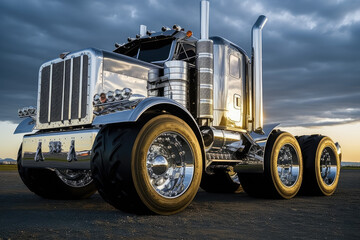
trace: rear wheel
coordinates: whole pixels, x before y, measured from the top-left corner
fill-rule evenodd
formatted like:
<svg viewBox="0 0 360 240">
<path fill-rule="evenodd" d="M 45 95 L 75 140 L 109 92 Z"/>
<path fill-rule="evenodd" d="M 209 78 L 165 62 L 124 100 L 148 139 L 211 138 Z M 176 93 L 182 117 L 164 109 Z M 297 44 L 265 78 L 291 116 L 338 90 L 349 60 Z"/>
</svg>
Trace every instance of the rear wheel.
<svg viewBox="0 0 360 240">
<path fill-rule="evenodd" d="M 238 174 L 233 171 L 228 171 L 220 170 L 215 172 L 215 173 L 211 175 L 204 172 L 202 176 L 200 187 L 207 192 L 218 193 L 239 193 L 243 191 L 242 187 L 239 180 Z"/>
<path fill-rule="evenodd" d="M 277 131 L 270 134 L 267 144 L 266 145 L 264 160 L 264 173 L 260 174 L 239 174 L 240 181 L 244 189 L 249 195 L 257 197 L 282 198 L 289 199 L 295 196 L 298 192 L 301 186 L 303 171 L 303 165 L 301 151 L 300 147 L 296 139 L 290 134 L 285 132 Z"/>
<path fill-rule="evenodd" d="M 99 132 L 94 145 L 91 169 L 100 194 L 105 200 L 118 209 L 129 212 L 143 213 L 148 211 L 165 215 L 173 214 L 182 210 L 190 203 L 197 193 L 201 178 L 202 166 L 201 150 L 196 137 L 189 126 L 183 120 L 171 115 L 160 115 L 149 120 L 144 126 L 128 125 L 118 125 L 106 126 Z"/>
<path fill-rule="evenodd" d="M 20 176 L 22 180 L 29 190 L 40 196 L 44 198 L 53 199 L 79 199 L 88 198 L 96 192 L 96 188 L 92 180 L 90 170 L 53 170 L 37 168 L 31 168 L 23 167 L 21 163 L 22 151 L 22 146 L 21 146 L 18 153 L 17 163 L 18 167 L 18 171 Z"/>
<path fill-rule="evenodd" d="M 301 147 L 304 160 L 304 180 L 301 192 L 305 194 L 318 195 L 324 195 L 328 196 L 332 195 L 335 191 L 337 187 L 339 179 L 340 171 L 340 159 L 337 153 L 337 149 L 335 145 L 332 140 L 328 137 L 319 135 L 312 135 L 310 136 L 302 136 L 298 138 Z"/>
</svg>

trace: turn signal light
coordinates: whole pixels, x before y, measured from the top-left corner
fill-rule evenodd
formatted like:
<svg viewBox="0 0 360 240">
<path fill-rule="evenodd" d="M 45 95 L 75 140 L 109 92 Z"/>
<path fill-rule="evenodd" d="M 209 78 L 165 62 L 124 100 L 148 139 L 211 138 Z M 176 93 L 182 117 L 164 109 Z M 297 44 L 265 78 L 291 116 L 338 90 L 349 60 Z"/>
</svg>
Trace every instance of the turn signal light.
<svg viewBox="0 0 360 240">
<path fill-rule="evenodd" d="M 187 31 L 186 35 L 189 39 L 191 37 L 193 33 L 191 33 L 193 32 L 189 30 L 190 31 Z"/>
</svg>

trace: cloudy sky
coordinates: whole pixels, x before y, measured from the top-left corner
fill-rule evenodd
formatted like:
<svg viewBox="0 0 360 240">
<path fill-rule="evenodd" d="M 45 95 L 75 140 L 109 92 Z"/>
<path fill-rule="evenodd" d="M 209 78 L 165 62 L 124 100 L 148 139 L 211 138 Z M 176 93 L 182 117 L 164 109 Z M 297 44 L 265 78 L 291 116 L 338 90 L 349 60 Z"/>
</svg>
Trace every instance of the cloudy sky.
<svg viewBox="0 0 360 240">
<path fill-rule="evenodd" d="M 358 0 L 266 0 L 261 1 L 251 0 L 212 0 L 210 4 L 210 35 L 222 36 L 237 44 L 250 53 L 250 33 L 252 25 L 260 14 L 266 15 L 269 19 L 263 33 L 264 102 L 266 122 L 281 122 L 284 126 L 291 127 L 299 126 L 303 127 L 326 126 L 336 128 L 349 124 L 360 134 L 360 45 L 360 5 Z M 83 48 L 92 47 L 113 51 L 115 42 L 126 42 L 127 37 L 138 34 L 140 24 L 148 25 L 148 29 L 158 31 L 163 26 L 171 26 L 176 23 L 188 30 L 192 30 L 195 36 L 199 36 L 199 0 L 193 0 L 130 0 L 91 1 L 1 0 L 0 5 L 0 62 L 0 122 L 2 137 L 8 136 L 6 131 L 20 121 L 17 117 L 17 109 L 25 106 L 36 105 L 37 81 L 38 69 L 43 62 L 57 57 L 61 52 L 78 50 Z"/>
</svg>

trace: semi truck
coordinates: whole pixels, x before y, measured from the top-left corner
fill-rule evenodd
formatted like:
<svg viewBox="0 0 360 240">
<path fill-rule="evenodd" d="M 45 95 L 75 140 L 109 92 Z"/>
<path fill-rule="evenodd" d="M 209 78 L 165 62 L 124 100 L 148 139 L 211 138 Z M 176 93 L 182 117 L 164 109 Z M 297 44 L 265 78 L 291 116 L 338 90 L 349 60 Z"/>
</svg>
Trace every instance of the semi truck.
<svg viewBox="0 0 360 240">
<path fill-rule="evenodd" d="M 97 190 L 105 201 L 120 210 L 139 214 L 146 213 L 169 215 L 184 210 L 193 200 L 200 187 L 208 192 L 236 193 L 242 189 L 251 196 L 257 197 L 291 199 L 298 194 L 323 195 L 328 196 L 333 194 L 338 184 L 340 171 L 341 147 L 327 136 L 317 135 L 294 136 L 277 128 L 277 124 L 264 125 L 262 81 L 262 30 L 268 19 L 260 15 L 251 29 L 251 56 L 236 44 L 222 37 L 216 36 L 209 37 L 209 1 L 201 0 L 200 6 L 201 39 L 196 38 L 190 30 L 186 31 L 178 25 L 163 28 L 157 32 L 148 30 L 145 25 L 141 25 L 139 34 L 128 38 L 126 43 L 116 45 L 112 52 L 94 48 L 62 53 L 60 57 L 47 62 L 40 67 L 38 79 L 37 106 L 18 109 L 18 115 L 23 119 L 14 133 L 25 133 L 18 154 L 18 171 L 24 184 L 33 192 L 42 197 L 52 199 L 75 199 L 91 197 Z"/>
</svg>

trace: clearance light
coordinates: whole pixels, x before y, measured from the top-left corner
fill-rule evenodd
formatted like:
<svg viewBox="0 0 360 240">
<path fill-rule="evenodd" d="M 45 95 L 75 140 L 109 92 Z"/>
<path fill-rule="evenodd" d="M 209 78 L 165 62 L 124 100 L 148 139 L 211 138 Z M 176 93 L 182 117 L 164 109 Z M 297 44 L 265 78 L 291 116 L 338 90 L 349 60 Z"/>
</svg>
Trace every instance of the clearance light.
<svg viewBox="0 0 360 240">
<path fill-rule="evenodd" d="M 160 29 L 164 32 L 168 30 L 172 30 L 168 27 L 164 26 Z"/>
<path fill-rule="evenodd" d="M 193 33 L 191 33 L 193 32 L 189 30 L 190 31 L 187 31 L 186 35 L 189 39 L 191 37 Z"/>
<path fill-rule="evenodd" d="M 173 30 L 180 31 L 182 30 L 181 26 L 180 26 L 176 24 L 174 25 L 173 26 Z"/>
</svg>

